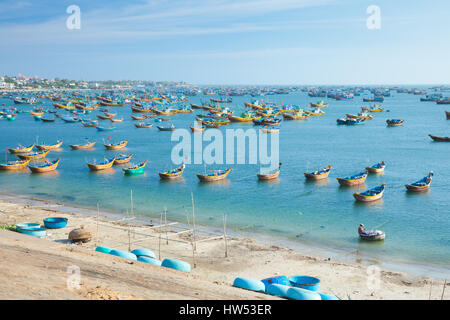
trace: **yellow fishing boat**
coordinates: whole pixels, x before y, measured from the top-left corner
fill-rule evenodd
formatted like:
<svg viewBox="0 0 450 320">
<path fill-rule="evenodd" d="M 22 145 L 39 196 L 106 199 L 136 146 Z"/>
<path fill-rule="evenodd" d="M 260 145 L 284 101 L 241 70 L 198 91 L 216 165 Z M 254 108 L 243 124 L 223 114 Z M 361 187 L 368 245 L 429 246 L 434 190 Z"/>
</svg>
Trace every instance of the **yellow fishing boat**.
<svg viewBox="0 0 450 320">
<path fill-rule="evenodd" d="M 28 165 L 31 160 L 18 160 L 16 161 L 11 161 L 4 164 L 0 164 L 0 170 L 8 170 L 6 171 L 20 170 L 24 169 Z"/>
<path fill-rule="evenodd" d="M 118 150 L 123 148 L 127 146 L 128 140 L 124 140 L 126 141 L 121 141 L 117 143 L 113 144 L 112 143 L 108 144 L 104 144 L 105 148 L 107 148 L 109 150 Z"/>
<path fill-rule="evenodd" d="M 282 164 L 280 162 L 278 168 L 275 172 L 266 174 L 257 174 L 258 179 L 262 181 L 266 181 L 271 180 L 278 178 L 279 174 L 280 173 Z"/>
<path fill-rule="evenodd" d="M 57 109 L 63 109 L 70 110 L 75 109 L 75 105 L 65 105 L 54 103 L 53 102 L 53 106 Z"/>
<path fill-rule="evenodd" d="M 231 167 L 226 170 L 217 170 L 210 174 L 205 175 L 197 174 L 197 176 L 201 182 L 212 182 L 221 180 L 225 179 L 230 172 L 231 171 Z"/>
<path fill-rule="evenodd" d="M 185 165 L 184 164 L 179 167 L 175 169 L 165 172 L 160 172 L 159 174 L 160 178 L 166 180 L 170 180 L 177 179 L 181 177 L 184 171 L 185 167 Z"/>
<path fill-rule="evenodd" d="M 32 160 L 41 159 L 46 157 L 50 151 L 51 150 L 47 150 L 45 151 L 37 152 L 29 154 L 17 154 L 18 157 L 23 160 Z"/>
<path fill-rule="evenodd" d="M 32 145 L 28 147 L 19 146 L 18 148 L 8 149 L 6 150 L 13 154 L 23 153 L 27 153 L 31 151 L 34 148 L 35 144 Z"/>
<path fill-rule="evenodd" d="M 347 118 L 356 119 L 372 120 L 374 117 L 371 115 L 367 113 L 359 113 L 358 115 L 348 114 L 346 114 Z"/>
<path fill-rule="evenodd" d="M 111 158 L 113 159 L 106 159 L 102 162 L 98 164 L 93 163 L 95 164 L 87 163 L 87 164 L 90 170 L 94 171 L 98 171 L 108 169 L 112 167 L 116 158 L 116 157 Z"/>
<path fill-rule="evenodd" d="M 36 147 L 40 150 L 53 150 L 58 148 L 62 145 L 63 141 L 58 141 L 56 144 L 52 145 L 36 145 Z"/>
<path fill-rule="evenodd" d="M 28 166 L 30 170 L 34 173 L 43 173 L 52 171 L 56 170 L 57 167 L 60 161 L 60 158 L 59 158 L 52 162 L 48 161 L 46 163 L 39 165 L 32 166 L 30 165 Z"/>
<path fill-rule="evenodd" d="M 332 167 L 331 165 L 317 171 L 309 173 L 304 173 L 304 176 L 309 180 L 319 180 L 326 179 L 328 176 Z"/>
</svg>

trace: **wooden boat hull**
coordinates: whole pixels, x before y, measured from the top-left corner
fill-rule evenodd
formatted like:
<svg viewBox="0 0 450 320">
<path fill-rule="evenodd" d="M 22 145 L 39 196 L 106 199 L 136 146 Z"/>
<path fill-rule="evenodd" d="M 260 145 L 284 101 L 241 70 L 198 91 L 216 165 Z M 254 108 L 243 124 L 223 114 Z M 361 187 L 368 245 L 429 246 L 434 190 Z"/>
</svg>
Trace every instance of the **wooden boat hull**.
<svg viewBox="0 0 450 320">
<path fill-rule="evenodd" d="M 53 171 L 58 167 L 60 160 L 60 158 L 57 159 L 57 160 L 47 166 L 40 167 L 30 166 L 29 167 L 30 170 L 34 173 L 43 173 Z"/>
<path fill-rule="evenodd" d="M 327 166 L 327 167 L 323 169 L 328 169 L 328 171 L 318 174 L 308 173 L 304 173 L 304 175 L 306 178 L 306 179 L 314 181 L 325 179 L 327 179 L 331 171 L 331 166 Z"/>
<path fill-rule="evenodd" d="M 337 178 L 338 181 L 341 186 L 355 186 L 360 185 L 365 183 L 367 176 L 364 176 L 364 177 L 357 179 L 349 179 Z"/>
<path fill-rule="evenodd" d="M 16 155 L 21 159 L 24 160 L 31 160 L 42 159 L 46 157 L 50 151 L 51 150 L 48 150 L 43 152 L 31 155 L 21 154 Z"/>
<path fill-rule="evenodd" d="M 157 126 L 157 128 L 161 131 L 175 131 L 176 129 L 177 128 L 163 127 Z"/>
<path fill-rule="evenodd" d="M 404 121 L 405 120 L 392 121 L 394 120 L 386 120 L 387 126 L 391 127 L 395 127 L 402 126 Z"/>
<path fill-rule="evenodd" d="M 437 142 L 450 142 L 450 137 L 441 137 L 430 135 L 429 135 L 431 139 Z"/>
<path fill-rule="evenodd" d="M 13 154 L 28 153 L 34 148 L 35 144 L 33 144 L 33 145 L 29 147 L 19 148 L 12 149 L 8 149 L 9 152 Z"/>
<path fill-rule="evenodd" d="M 120 165 L 124 164 L 129 163 L 129 162 L 131 159 L 133 155 L 134 154 L 130 154 L 125 158 L 121 159 L 117 159 L 117 157 L 114 161 L 114 165 Z"/>
<path fill-rule="evenodd" d="M 379 200 L 383 197 L 384 191 L 384 187 L 383 185 L 383 190 L 377 194 L 369 196 L 358 193 L 353 194 L 354 198 L 358 201 L 363 202 L 371 202 Z"/>
<path fill-rule="evenodd" d="M 83 150 L 92 148 L 96 143 L 96 141 L 94 141 L 94 142 L 86 144 L 87 145 L 70 145 L 70 147 L 74 150 Z"/>
<path fill-rule="evenodd" d="M 232 122 L 251 122 L 255 119 L 259 119 L 261 117 L 257 118 L 241 118 L 243 117 L 231 116 L 232 115 L 228 116 L 228 119 Z"/>
<path fill-rule="evenodd" d="M 122 143 L 117 145 L 108 144 L 104 144 L 105 148 L 109 150 L 118 150 L 123 148 L 127 146 L 128 142 L 128 140 L 127 140 Z"/>
<path fill-rule="evenodd" d="M 445 111 L 446 115 L 446 119 L 449 120 L 450 120 L 450 111 Z"/>
<path fill-rule="evenodd" d="M 99 171 L 111 168 L 113 165 L 115 160 L 115 156 L 111 161 L 105 164 L 93 164 L 87 163 L 88 166 L 90 170 L 95 171 Z"/>
<path fill-rule="evenodd" d="M 304 115 L 300 116 L 289 114 L 284 113 L 283 115 L 283 119 L 288 120 L 307 120 L 309 116 L 310 115 Z"/>
<path fill-rule="evenodd" d="M 405 185 L 406 189 L 409 191 L 420 192 L 424 192 L 429 190 L 431 184 L 427 184 L 429 185 L 419 186 L 409 185 Z"/>
<path fill-rule="evenodd" d="M 199 128 L 193 127 L 191 124 L 190 128 L 192 132 L 204 132 L 205 128 Z"/>
<path fill-rule="evenodd" d="M 359 235 L 361 240 L 368 241 L 381 241 L 385 239 L 385 232 L 381 231 L 378 232 L 380 233 L 373 235 L 369 235 L 361 234 Z"/>
<path fill-rule="evenodd" d="M 183 171 L 181 171 L 179 172 L 171 174 L 169 173 L 164 173 L 160 172 L 159 175 L 161 179 L 168 180 L 172 180 L 181 178 L 183 174 Z"/>
<path fill-rule="evenodd" d="M 212 182 L 221 180 L 225 179 L 230 172 L 232 168 L 228 168 L 223 174 L 210 176 L 206 175 L 197 174 L 198 179 L 202 182 Z"/>
<path fill-rule="evenodd" d="M 7 164 L 0 164 L 0 170 L 10 171 L 21 170 L 27 167 L 31 160 L 21 160 L 17 161 L 13 162 L 15 163 Z"/>
<path fill-rule="evenodd" d="M 270 174 L 257 174 L 258 179 L 262 181 L 266 181 L 270 180 L 277 179 L 280 173 L 280 171 L 279 169 L 276 173 Z"/>
<path fill-rule="evenodd" d="M 58 148 L 62 145 L 63 141 L 60 141 L 60 142 L 54 145 L 36 145 L 36 147 L 40 150 L 53 150 Z"/>
</svg>

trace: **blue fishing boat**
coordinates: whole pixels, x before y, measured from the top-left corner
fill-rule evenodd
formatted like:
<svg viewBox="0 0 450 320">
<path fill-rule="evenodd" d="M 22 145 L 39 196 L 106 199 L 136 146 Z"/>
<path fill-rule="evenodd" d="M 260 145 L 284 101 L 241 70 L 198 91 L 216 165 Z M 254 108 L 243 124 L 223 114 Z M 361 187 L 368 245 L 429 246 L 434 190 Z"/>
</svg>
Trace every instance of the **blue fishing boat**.
<svg viewBox="0 0 450 320">
<path fill-rule="evenodd" d="M 96 129 L 99 131 L 112 131 L 116 128 L 114 127 L 104 127 L 96 126 Z"/>
</svg>

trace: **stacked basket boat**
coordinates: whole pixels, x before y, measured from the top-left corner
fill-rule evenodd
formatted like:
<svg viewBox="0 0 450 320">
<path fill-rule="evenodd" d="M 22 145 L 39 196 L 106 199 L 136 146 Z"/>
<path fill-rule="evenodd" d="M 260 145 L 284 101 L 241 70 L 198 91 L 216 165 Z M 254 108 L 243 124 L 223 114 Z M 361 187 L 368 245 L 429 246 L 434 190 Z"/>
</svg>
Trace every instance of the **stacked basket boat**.
<svg viewBox="0 0 450 320">
<path fill-rule="evenodd" d="M 281 297 L 294 300 L 340 300 L 336 296 L 319 292 L 318 291 L 320 283 L 320 279 L 309 276 L 295 276 L 291 277 L 281 276 L 274 277 L 260 280 L 239 277 L 234 280 L 233 286 L 239 288 Z"/>
</svg>

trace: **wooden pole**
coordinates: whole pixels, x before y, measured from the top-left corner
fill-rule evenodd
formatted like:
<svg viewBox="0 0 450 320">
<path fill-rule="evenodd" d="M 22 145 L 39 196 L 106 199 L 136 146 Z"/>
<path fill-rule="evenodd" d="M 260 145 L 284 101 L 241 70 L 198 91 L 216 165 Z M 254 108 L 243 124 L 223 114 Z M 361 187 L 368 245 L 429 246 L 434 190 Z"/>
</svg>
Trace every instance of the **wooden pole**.
<svg viewBox="0 0 450 320">
<path fill-rule="evenodd" d="M 447 285 L 446 280 L 445 278 L 442 294 L 441 296 L 441 300 L 443 300 L 446 287 L 446 283 Z"/>
<path fill-rule="evenodd" d="M 161 260 L 161 233 L 162 231 L 160 227 L 159 234 L 159 242 L 158 246 L 159 256 L 159 260 Z M 161 211 L 160 218 L 160 226 L 162 223 L 162 214 L 163 214 Z"/>
<path fill-rule="evenodd" d="M 170 244 L 169 243 L 168 240 L 168 236 L 167 221 L 167 209 L 168 208 L 164 207 L 164 211 L 165 227 L 166 241 L 166 245 Z"/>
<path fill-rule="evenodd" d="M 131 249 L 131 233 L 130 224 L 128 221 L 128 250 L 130 253 Z M 129 216 L 128 209 L 127 211 L 127 216 Z"/>
<path fill-rule="evenodd" d="M 99 226 L 99 203 L 97 203 L 97 213 L 96 222 L 97 226 L 96 233 L 96 246 L 98 246 L 98 242 Z"/>
<path fill-rule="evenodd" d="M 192 219 L 193 225 L 193 245 L 195 251 L 196 249 L 196 241 L 195 224 L 195 210 L 193 194 L 191 191 L 192 207 L 192 215 L 193 215 Z"/>
<path fill-rule="evenodd" d="M 228 248 L 227 244 L 226 229 L 226 216 L 227 215 L 223 214 L 223 231 L 224 235 L 225 249 L 225 258 L 229 257 L 228 256 Z"/>
<path fill-rule="evenodd" d="M 431 300 L 431 296 L 432 290 L 433 281 L 431 279 L 430 289 L 429 296 L 429 300 Z"/>
</svg>

